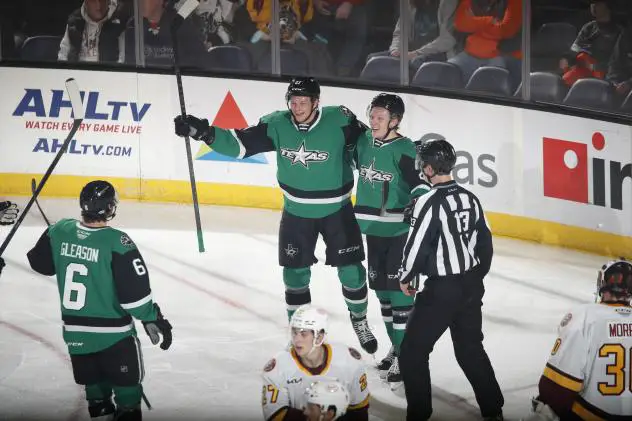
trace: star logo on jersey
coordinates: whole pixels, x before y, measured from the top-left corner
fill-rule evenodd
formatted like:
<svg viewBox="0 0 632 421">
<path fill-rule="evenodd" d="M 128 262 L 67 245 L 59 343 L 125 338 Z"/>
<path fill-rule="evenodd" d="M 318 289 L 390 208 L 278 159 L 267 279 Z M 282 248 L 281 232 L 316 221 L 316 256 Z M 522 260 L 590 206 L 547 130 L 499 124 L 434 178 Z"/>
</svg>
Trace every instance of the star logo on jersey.
<svg viewBox="0 0 632 421">
<path fill-rule="evenodd" d="M 295 257 L 298 253 L 299 249 L 292 246 L 292 244 L 288 244 L 284 251 L 285 251 L 286 255 L 291 258 Z"/>
<path fill-rule="evenodd" d="M 389 182 L 393 180 L 393 174 L 380 170 L 375 168 L 375 157 L 369 166 L 361 166 L 359 175 L 364 183 L 370 182 L 373 187 L 375 181 L 382 182 Z"/>
<path fill-rule="evenodd" d="M 322 162 L 327 161 L 329 156 L 328 152 L 316 150 L 309 150 L 305 148 L 305 139 L 298 149 L 295 150 L 287 148 L 281 148 L 280 152 L 281 156 L 289 160 L 292 165 L 299 163 L 305 167 L 305 168 L 309 168 L 309 162 Z"/>
</svg>

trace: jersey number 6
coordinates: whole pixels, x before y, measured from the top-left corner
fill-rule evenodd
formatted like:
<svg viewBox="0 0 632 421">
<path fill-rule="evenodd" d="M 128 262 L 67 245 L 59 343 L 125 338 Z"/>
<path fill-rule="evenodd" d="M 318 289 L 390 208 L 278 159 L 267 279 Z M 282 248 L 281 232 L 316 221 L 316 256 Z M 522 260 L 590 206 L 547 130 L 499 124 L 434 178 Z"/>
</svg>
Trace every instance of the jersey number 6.
<svg viewBox="0 0 632 421">
<path fill-rule="evenodd" d="M 66 271 L 62 304 L 63 304 L 64 308 L 71 310 L 80 310 L 85 306 L 86 294 L 86 286 L 82 283 L 74 281 L 75 275 L 86 276 L 88 275 L 88 269 L 85 265 L 77 263 L 71 263 L 67 266 Z"/>
</svg>

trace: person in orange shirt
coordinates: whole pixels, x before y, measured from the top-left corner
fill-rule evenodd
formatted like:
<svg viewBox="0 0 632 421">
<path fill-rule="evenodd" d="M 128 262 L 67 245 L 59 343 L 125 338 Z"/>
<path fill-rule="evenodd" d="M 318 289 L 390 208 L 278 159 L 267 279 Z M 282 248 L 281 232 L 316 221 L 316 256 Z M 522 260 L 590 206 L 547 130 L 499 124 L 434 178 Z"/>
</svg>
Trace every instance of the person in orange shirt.
<svg viewBox="0 0 632 421">
<path fill-rule="evenodd" d="M 448 61 L 459 66 L 463 73 L 464 81 L 467 82 L 476 69 L 482 66 L 495 66 L 519 71 L 519 64 L 522 57 L 521 46 L 522 11 L 522 0 L 461 0 L 456 12 L 454 24 L 456 31 L 466 34 L 465 49 Z"/>
<path fill-rule="evenodd" d="M 299 0 L 281 0 L 281 8 L 290 9 L 296 19 L 286 19 L 285 25 L 281 29 L 281 41 L 293 43 L 300 35 L 299 30 L 302 25 L 312 20 L 314 12 L 314 8 L 312 0 L 303 1 Z M 271 0 L 247 0 L 246 7 L 253 23 L 255 23 L 259 31 L 258 35 L 265 40 L 269 40 L 272 6 Z"/>
</svg>

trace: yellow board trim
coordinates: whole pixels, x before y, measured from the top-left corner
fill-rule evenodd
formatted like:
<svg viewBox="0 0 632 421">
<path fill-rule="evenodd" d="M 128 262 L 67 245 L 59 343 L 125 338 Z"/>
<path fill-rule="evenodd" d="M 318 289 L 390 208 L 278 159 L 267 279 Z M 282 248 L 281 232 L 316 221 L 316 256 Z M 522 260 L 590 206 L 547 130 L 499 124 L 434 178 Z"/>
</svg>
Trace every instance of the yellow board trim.
<svg viewBox="0 0 632 421">
<path fill-rule="evenodd" d="M 543 375 L 555 383 L 565 388 L 575 392 L 579 392 L 582 389 L 583 383 L 570 378 L 560 373 L 555 371 L 548 367 L 546 367 L 544 371 Z"/>
<path fill-rule="evenodd" d="M 495 235 L 510 237 L 610 256 L 624 257 L 632 259 L 632 237 L 612 234 L 558 223 L 488 211 L 487 216 Z M 160 180 L 91 176 L 52 175 L 41 194 L 46 197 L 66 197 L 77 198 L 82 187 L 89 181 L 100 178 L 107 179 L 116 187 L 121 199 L 157 202 L 191 203 L 191 191 L 189 182 L 180 180 Z M 283 197 L 279 188 L 244 185 L 198 182 L 197 186 L 199 203 L 205 204 L 273 209 L 282 209 Z M 41 174 L 0 173 L 0 195 L 11 196 L 30 195 L 31 178 L 41 179 Z"/>
<path fill-rule="evenodd" d="M 606 421 L 605 419 L 600 417 L 596 415 L 585 407 L 579 402 L 575 401 L 572 406 L 572 411 L 579 416 L 582 420 L 587 421 Z"/>
</svg>

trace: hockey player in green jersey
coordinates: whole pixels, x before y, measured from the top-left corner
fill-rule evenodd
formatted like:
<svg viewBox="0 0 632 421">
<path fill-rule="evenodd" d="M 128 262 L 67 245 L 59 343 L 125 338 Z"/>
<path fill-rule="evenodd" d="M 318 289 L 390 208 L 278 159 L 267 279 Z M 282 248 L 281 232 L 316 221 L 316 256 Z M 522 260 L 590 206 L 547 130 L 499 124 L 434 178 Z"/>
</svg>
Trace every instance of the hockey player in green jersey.
<svg viewBox="0 0 632 421">
<path fill-rule="evenodd" d="M 413 197 L 417 197 L 429 191 L 430 186 L 419 177 L 419 172 L 415 168 L 416 150 L 414 142 L 397 132 L 406 108 L 400 96 L 389 94 L 379 94 L 372 100 L 368 111 L 371 130 L 367 130 L 366 135 L 358 142 L 355 159 L 359 175 L 356 197 L 355 213 L 361 229 L 366 236 L 368 257 L 369 287 L 374 290 L 380 302 L 382 315 L 392 346 L 385 358 L 377 365 L 381 375 L 392 385 L 402 381 L 397 358 L 399 347 L 403 339 L 409 312 L 413 309 L 414 298 L 407 296 L 400 290 L 398 272 L 401 264 L 403 249 L 407 239 L 409 226 L 404 221 L 404 209 Z"/>
<path fill-rule="evenodd" d="M 84 385 L 90 416 L 94 419 L 113 419 L 117 421 L 142 420 L 140 407 L 144 370 L 141 349 L 133 319 L 141 320 L 152 344 L 158 344 L 162 335 L 161 349 L 168 350 L 172 341 L 171 325 L 163 316 L 157 304 L 153 302 L 147 268 L 136 246 L 127 234 L 108 226 L 107 222 L 115 216 L 117 197 L 114 187 L 106 181 L 92 181 L 81 190 L 80 201 L 82 220 L 64 219 L 50 226 L 27 256 L 33 270 L 47 276 L 56 275 L 60 296 L 64 339 L 68 348 L 76 383 Z"/>
<path fill-rule="evenodd" d="M 19 209 L 16 204 L 9 201 L 0 202 L 0 225 L 10 225 L 14 224 L 19 212 Z M 0 256 L 0 275 L 4 267 L 5 263 L 4 259 Z"/>
<path fill-rule="evenodd" d="M 366 272 L 362 262 L 365 256 L 361 233 L 356 220 L 350 200 L 354 183 L 353 170 L 353 153 L 359 138 L 363 136 L 367 128 L 344 106 L 320 107 L 320 85 L 312 78 L 296 78 L 291 81 L 286 94 L 287 109 L 263 116 L 255 126 L 233 132 L 209 125 L 208 121 L 189 116 L 175 118 L 176 135 L 187 136 L 203 141 L 216 152 L 233 157 L 244 158 L 263 152 L 276 151 L 277 179 L 284 196 L 284 206 L 280 227 L 278 248 L 279 262 L 282 267 L 288 318 L 300 306 L 311 302 L 310 288 L 311 266 L 318 261 L 314 255 L 318 235 L 322 234 L 326 247 L 326 264 L 336 267 L 353 327 L 363 349 L 372 355 L 377 349 L 377 341 L 368 326 Z"/>
</svg>

